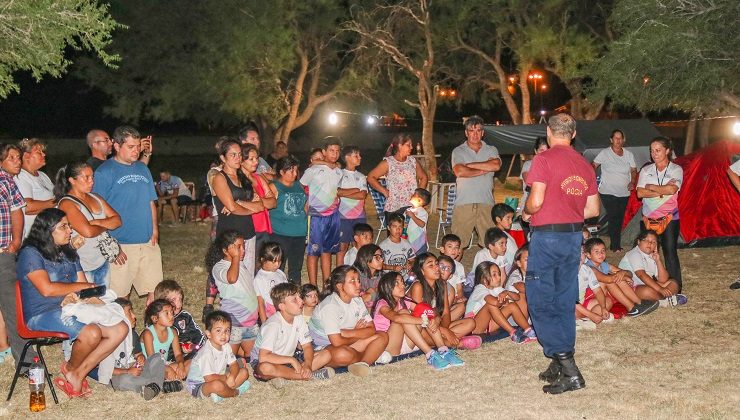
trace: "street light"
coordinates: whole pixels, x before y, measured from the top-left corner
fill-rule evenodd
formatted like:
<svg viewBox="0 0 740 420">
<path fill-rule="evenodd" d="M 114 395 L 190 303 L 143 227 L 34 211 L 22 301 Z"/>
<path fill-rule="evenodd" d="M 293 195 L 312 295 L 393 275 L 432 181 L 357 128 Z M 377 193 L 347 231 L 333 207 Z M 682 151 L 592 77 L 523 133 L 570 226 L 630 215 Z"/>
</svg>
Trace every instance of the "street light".
<svg viewBox="0 0 740 420">
<path fill-rule="evenodd" d="M 376 125 L 375 124 L 376 120 L 375 119 L 373 116 L 368 116 L 366 119 L 366 124 L 370 126 Z"/>
<path fill-rule="evenodd" d="M 739 137 L 740 137 L 740 121 L 736 121 L 733 125 L 732 129 L 734 136 Z"/>
<path fill-rule="evenodd" d="M 338 116 L 335 112 L 331 112 L 328 118 L 329 125 L 337 125 L 338 121 Z"/>
</svg>

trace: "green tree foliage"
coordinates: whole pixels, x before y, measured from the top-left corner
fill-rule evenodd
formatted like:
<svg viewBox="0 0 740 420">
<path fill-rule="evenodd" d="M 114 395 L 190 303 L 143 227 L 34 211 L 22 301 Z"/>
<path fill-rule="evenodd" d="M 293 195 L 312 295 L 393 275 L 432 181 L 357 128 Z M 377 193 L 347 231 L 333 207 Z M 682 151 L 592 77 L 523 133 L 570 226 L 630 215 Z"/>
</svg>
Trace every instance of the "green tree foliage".
<svg viewBox="0 0 740 420">
<path fill-rule="evenodd" d="M 687 111 L 695 115 L 734 112 L 740 108 L 738 93 L 738 59 L 740 55 L 740 2 L 733 0 L 617 0 L 612 16 L 612 23 L 616 36 L 606 55 L 598 62 L 595 93 L 600 94 L 608 93 L 613 102 L 638 107 L 642 112 L 671 108 Z"/>
<path fill-rule="evenodd" d="M 69 47 L 79 50 L 88 50 L 93 52 L 109 67 L 113 67 L 119 57 L 104 50 L 111 41 L 111 33 L 118 25 L 108 13 L 108 7 L 93 0 L 0 0 L 0 98 L 5 98 L 12 92 L 19 92 L 19 88 L 14 80 L 13 73 L 20 71 L 30 71 L 35 79 L 40 80 L 45 76 L 60 77 L 67 69 L 70 63 L 69 59 L 65 57 L 65 49 Z"/>
<path fill-rule="evenodd" d="M 113 105 L 106 110 L 117 117 L 135 121 L 141 118 L 162 122 L 193 118 L 203 124 L 233 123 L 255 118 L 275 129 L 274 140 L 287 140 L 292 130 L 307 122 L 317 107 L 340 94 L 362 94 L 373 80 L 362 77 L 362 65 L 347 49 L 347 43 L 352 41 L 346 33 L 337 34 L 339 25 L 346 19 L 347 9 L 331 0 L 302 1 L 278 0 L 267 3 L 257 0 L 179 0 L 175 8 L 172 1 L 119 0 L 111 12 L 116 18 L 130 26 L 130 30 L 118 32 L 112 48 L 124 58 L 118 70 L 113 71 L 96 66 L 84 66 L 82 76 L 112 96 Z"/>
</svg>

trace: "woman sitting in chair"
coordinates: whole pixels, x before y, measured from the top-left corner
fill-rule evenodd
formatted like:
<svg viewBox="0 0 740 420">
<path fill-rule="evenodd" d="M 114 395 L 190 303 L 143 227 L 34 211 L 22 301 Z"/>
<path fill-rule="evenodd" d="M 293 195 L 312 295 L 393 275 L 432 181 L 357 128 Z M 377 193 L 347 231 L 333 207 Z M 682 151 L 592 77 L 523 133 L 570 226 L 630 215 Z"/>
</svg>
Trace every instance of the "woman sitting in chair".
<svg viewBox="0 0 740 420">
<path fill-rule="evenodd" d="M 23 243 L 17 259 L 17 276 L 20 286 L 24 318 L 29 329 L 39 331 L 65 332 L 73 343 L 71 356 L 68 362 L 62 364 L 61 370 L 63 377 L 56 381 L 58 386 L 71 398 L 89 394 L 90 390 L 85 377 L 123 341 L 128 332 L 128 326 L 122 322 L 112 326 L 103 326 L 96 324 L 85 325 L 74 318 L 64 321 L 61 316 L 62 306 L 80 300 L 76 293 L 96 285 L 88 283 L 81 267 L 77 253 L 71 245 L 71 227 L 64 212 L 55 208 L 49 208 L 38 214 L 27 237 Z"/>
</svg>

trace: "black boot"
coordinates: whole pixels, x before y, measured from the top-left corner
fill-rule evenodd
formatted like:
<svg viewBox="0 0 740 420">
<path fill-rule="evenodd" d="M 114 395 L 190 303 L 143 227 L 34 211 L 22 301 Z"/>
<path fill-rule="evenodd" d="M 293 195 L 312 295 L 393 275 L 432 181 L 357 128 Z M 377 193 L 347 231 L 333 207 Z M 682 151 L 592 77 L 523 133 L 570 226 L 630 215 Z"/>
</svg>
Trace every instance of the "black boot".
<svg viewBox="0 0 740 420">
<path fill-rule="evenodd" d="M 561 366 L 556 357 L 553 357 L 547 369 L 539 374 L 539 379 L 542 381 L 547 382 L 551 384 L 556 381 L 561 371 Z"/>
<path fill-rule="evenodd" d="M 551 394 L 560 394 L 564 392 L 576 390 L 586 387 L 585 381 L 580 372 L 575 362 L 573 352 L 568 352 L 566 353 L 555 353 L 555 358 L 559 363 L 561 367 L 561 372 L 555 381 L 549 385 L 543 386 L 543 392 Z"/>
</svg>

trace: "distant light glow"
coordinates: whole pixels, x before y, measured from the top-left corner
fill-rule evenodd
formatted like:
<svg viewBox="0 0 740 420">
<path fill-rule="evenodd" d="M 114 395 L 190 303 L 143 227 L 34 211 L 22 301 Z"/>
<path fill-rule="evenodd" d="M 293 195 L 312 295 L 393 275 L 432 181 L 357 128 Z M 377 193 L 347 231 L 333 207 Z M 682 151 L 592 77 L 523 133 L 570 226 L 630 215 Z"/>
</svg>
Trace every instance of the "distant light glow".
<svg viewBox="0 0 740 420">
<path fill-rule="evenodd" d="M 332 125 L 336 125 L 338 122 L 338 117 L 336 113 L 333 112 L 329 115 L 328 120 L 329 124 Z"/>
<path fill-rule="evenodd" d="M 732 128 L 734 136 L 740 136 L 740 121 L 736 121 L 733 125 L 733 128 Z"/>
<path fill-rule="evenodd" d="M 369 125 L 375 125 L 376 120 L 375 119 L 373 116 L 367 116 L 366 120 L 366 124 Z"/>
<path fill-rule="evenodd" d="M 541 110 L 540 113 L 540 115 L 544 116 L 545 114 L 546 116 L 546 112 L 545 110 Z"/>
</svg>

